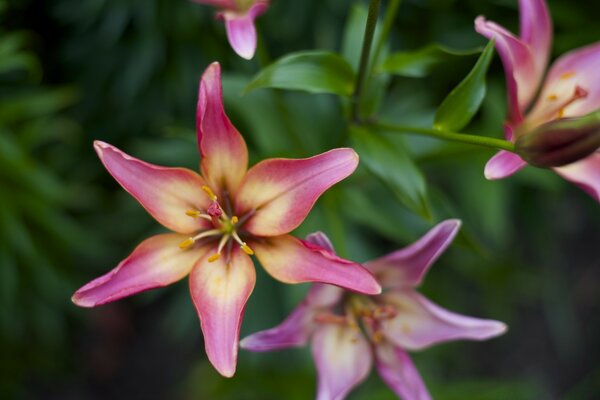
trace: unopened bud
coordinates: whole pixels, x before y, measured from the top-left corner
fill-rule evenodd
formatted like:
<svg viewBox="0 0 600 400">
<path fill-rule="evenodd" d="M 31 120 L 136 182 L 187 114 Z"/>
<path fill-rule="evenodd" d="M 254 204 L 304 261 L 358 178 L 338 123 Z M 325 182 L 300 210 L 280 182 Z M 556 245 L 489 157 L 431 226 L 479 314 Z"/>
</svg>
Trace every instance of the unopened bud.
<svg viewBox="0 0 600 400">
<path fill-rule="evenodd" d="M 515 147 L 516 153 L 531 165 L 539 167 L 556 167 L 566 165 L 582 159 L 594 153 L 600 146 L 600 112 L 595 112 L 582 117 L 557 120 L 544 124 L 521 136 L 516 140 Z"/>
</svg>

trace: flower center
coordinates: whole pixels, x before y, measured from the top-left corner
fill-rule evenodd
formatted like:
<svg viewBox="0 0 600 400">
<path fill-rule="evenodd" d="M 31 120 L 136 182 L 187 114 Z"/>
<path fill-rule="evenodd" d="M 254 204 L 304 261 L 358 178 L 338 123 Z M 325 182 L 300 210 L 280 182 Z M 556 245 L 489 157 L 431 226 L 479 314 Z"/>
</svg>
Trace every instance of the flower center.
<svg viewBox="0 0 600 400">
<path fill-rule="evenodd" d="M 231 243 L 236 242 L 245 253 L 249 255 L 254 255 L 253 250 L 240 237 L 237 231 L 249 216 L 242 218 L 242 221 L 236 216 L 229 217 L 218 201 L 218 198 L 212 190 L 207 186 L 203 186 L 202 189 L 211 200 L 211 204 L 204 212 L 194 209 L 185 211 L 186 215 L 192 218 L 201 218 L 209 221 L 213 224 L 213 229 L 206 229 L 180 243 L 179 247 L 183 250 L 190 248 L 199 240 L 207 238 L 220 238 L 216 253 L 207 258 L 209 262 L 213 262 L 220 258 L 225 249 L 231 249 Z"/>
<path fill-rule="evenodd" d="M 564 98 L 561 101 L 556 94 L 551 94 L 547 96 L 547 99 L 551 104 L 547 111 L 547 116 L 552 119 L 559 119 L 564 117 L 565 111 L 567 107 L 575 102 L 588 96 L 588 91 L 578 85 L 576 85 L 570 97 Z"/>
</svg>

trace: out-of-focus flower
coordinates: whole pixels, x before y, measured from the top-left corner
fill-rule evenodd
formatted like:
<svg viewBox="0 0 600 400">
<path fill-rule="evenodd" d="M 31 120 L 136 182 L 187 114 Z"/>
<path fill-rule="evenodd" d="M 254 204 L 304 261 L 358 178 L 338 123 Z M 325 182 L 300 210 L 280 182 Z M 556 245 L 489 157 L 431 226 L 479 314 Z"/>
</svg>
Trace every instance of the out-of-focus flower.
<svg viewBox="0 0 600 400">
<path fill-rule="evenodd" d="M 419 374 L 406 351 L 423 349 L 438 343 L 460 339 L 485 340 L 506 332 L 506 326 L 498 321 L 478 319 L 460 315 L 441 308 L 414 290 L 422 281 L 428 269 L 452 241 L 460 226 L 459 220 L 448 220 L 439 224 L 419 240 L 410 246 L 365 264 L 376 276 L 384 288 L 383 294 L 376 296 L 358 295 L 330 285 L 318 284 L 313 285 L 304 301 L 278 326 L 246 337 L 239 343 L 242 348 L 253 351 L 265 351 L 302 346 L 311 340 L 312 352 L 318 373 L 318 400 L 342 400 L 352 389 L 366 378 L 374 361 L 379 374 L 386 384 L 403 400 L 423 400 L 431 398 Z M 333 256 L 333 250 L 326 236 L 320 232 L 308 236 L 307 240 Z"/>
<path fill-rule="evenodd" d="M 221 10 L 216 15 L 224 21 L 229 42 L 236 53 L 240 56 L 246 59 L 252 59 L 256 50 L 257 36 L 254 20 L 265 12 L 269 5 L 269 0 L 192 0 L 196 3 L 211 5 Z"/>
<path fill-rule="evenodd" d="M 189 275 L 191 295 L 200 319 L 208 358 L 221 374 L 228 377 L 234 374 L 237 357 L 239 331 L 245 306 L 255 284 L 255 271 L 250 255 L 255 254 L 270 276 L 287 283 L 325 282 L 368 294 L 380 293 L 381 289 L 372 274 L 360 265 L 322 251 L 314 246 L 287 234 L 301 224 L 320 195 L 331 186 L 351 174 L 358 165 L 358 157 L 352 149 L 340 148 L 306 159 L 271 159 L 262 161 L 247 171 L 248 154 L 245 141 L 224 113 L 219 64 L 215 63 L 207 68 L 200 83 L 197 113 L 197 130 L 202 176 L 188 169 L 160 167 L 134 158 L 106 143 L 96 142 L 94 147 L 107 170 L 157 221 L 175 233 L 160 234 L 145 240 L 113 270 L 85 285 L 74 294 L 73 301 L 82 307 L 92 307 L 122 298 L 145 290 L 168 285 Z"/>
<path fill-rule="evenodd" d="M 554 124 L 564 119 L 575 119 L 583 117 L 600 109 L 600 75 L 596 69 L 600 61 L 600 43 L 574 50 L 556 60 L 543 80 L 547 67 L 552 38 L 552 24 L 545 0 L 520 0 L 520 37 L 515 36 L 504 28 L 479 16 L 475 22 L 475 30 L 489 39 L 495 38 L 495 45 L 505 68 L 508 102 L 508 118 L 505 124 L 505 135 L 507 140 L 516 141 L 532 134 L 536 135 L 535 142 L 556 143 L 559 132 L 566 137 L 560 141 L 565 150 L 559 150 L 552 145 L 548 146 L 554 154 L 540 154 L 523 147 L 523 141 L 517 149 L 536 166 L 555 166 L 554 171 L 566 179 L 578 185 L 600 202 L 600 154 L 597 150 L 597 140 L 580 140 L 584 137 L 591 138 L 597 135 L 589 124 Z M 511 175 L 524 167 L 528 163 L 517 154 L 501 151 L 488 161 L 484 172 L 488 179 L 500 179 Z M 534 96 L 540 90 L 537 100 L 533 104 Z"/>
</svg>

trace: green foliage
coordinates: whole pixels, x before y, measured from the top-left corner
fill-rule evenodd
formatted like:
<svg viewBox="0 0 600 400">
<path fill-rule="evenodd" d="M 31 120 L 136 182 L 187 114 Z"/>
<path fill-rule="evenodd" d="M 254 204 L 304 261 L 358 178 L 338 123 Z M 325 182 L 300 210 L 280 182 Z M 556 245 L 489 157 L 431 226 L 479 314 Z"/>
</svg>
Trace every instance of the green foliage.
<svg viewBox="0 0 600 400">
<path fill-rule="evenodd" d="M 434 127 L 440 130 L 459 131 L 468 124 L 479 109 L 485 96 L 486 88 L 486 76 L 494 51 L 494 41 L 492 40 L 487 45 L 472 70 L 446 98 L 442 103 L 436 112 L 434 122 Z"/>
</svg>

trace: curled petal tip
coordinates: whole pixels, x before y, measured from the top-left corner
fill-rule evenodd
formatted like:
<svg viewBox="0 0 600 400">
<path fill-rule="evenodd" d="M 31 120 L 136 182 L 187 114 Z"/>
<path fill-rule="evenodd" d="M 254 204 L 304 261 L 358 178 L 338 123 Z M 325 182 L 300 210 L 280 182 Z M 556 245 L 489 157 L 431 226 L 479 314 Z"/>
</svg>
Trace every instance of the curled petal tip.
<svg viewBox="0 0 600 400">
<path fill-rule="evenodd" d="M 78 292 L 77 292 L 71 297 L 71 301 L 76 305 L 80 307 L 89 308 L 95 307 L 97 304 L 94 302 L 87 299 Z"/>
</svg>

